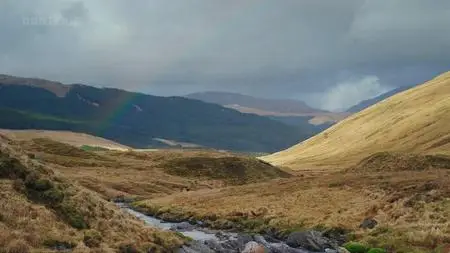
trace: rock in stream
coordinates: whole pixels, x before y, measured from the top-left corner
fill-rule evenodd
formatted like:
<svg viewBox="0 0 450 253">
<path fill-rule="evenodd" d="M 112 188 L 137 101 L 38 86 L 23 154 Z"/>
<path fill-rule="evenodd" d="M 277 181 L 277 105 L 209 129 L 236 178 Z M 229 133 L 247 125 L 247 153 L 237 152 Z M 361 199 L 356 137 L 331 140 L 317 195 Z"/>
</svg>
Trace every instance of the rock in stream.
<svg viewBox="0 0 450 253">
<path fill-rule="evenodd" d="M 276 253 L 310 253 L 314 252 L 335 253 L 339 252 L 338 243 L 331 239 L 324 236 L 321 232 L 313 230 L 299 232 L 295 232 L 289 235 L 286 242 L 280 241 L 270 236 L 254 235 L 224 231 L 213 230 L 193 225 L 187 222 L 166 222 L 154 217 L 145 215 L 129 208 L 125 205 L 118 205 L 129 213 L 137 217 L 145 222 L 149 225 L 165 230 L 169 230 L 179 232 L 188 237 L 192 238 L 193 240 L 176 251 L 178 253 Z"/>
</svg>

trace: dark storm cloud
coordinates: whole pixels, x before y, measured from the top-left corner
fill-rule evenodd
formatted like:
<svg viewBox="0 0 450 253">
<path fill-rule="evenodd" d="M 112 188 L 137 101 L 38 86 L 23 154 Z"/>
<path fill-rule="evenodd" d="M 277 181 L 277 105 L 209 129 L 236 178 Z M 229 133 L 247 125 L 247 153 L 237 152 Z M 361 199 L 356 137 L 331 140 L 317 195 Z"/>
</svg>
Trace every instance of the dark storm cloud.
<svg viewBox="0 0 450 253">
<path fill-rule="evenodd" d="M 204 90 L 228 90 L 264 96 L 299 98 L 328 109 L 340 109 L 394 87 L 423 81 L 450 68 L 450 2 L 446 0 L 425 1 L 419 0 L 353 0 L 328 1 L 324 0 L 230 0 L 226 1 L 212 0 L 173 1 L 159 0 L 148 1 L 90 0 L 78 1 L 34 0 L 2 0 L 0 4 L 0 72 L 25 76 L 37 76 L 69 82 L 79 82 L 109 86 L 160 94 L 180 94 Z"/>
</svg>

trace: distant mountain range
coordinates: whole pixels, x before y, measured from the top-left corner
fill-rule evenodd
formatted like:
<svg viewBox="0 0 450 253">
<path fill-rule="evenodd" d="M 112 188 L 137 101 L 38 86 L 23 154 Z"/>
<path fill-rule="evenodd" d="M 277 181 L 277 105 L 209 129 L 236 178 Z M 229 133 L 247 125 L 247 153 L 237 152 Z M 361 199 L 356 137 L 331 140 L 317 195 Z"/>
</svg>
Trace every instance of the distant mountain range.
<svg viewBox="0 0 450 253">
<path fill-rule="evenodd" d="M 313 108 L 309 106 L 304 102 L 299 100 L 283 99 L 270 99 L 260 98 L 236 93 L 211 91 L 209 92 L 204 92 L 188 94 L 184 97 L 201 100 L 206 102 L 219 104 L 227 107 L 236 109 L 243 112 L 250 113 L 252 112 L 259 115 L 282 116 L 297 116 L 300 114 L 322 113 L 326 111 Z"/>
<path fill-rule="evenodd" d="M 261 98 L 235 93 L 211 91 L 209 92 L 204 92 L 188 94 L 184 97 L 201 100 L 205 102 L 214 103 L 245 113 L 249 113 L 263 116 L 267 116 L 285 123 L 298 125 L 299 122 L 301 126 L 305 126 L 315 133 L 320 132 L 323 127 L 314 128 L 315 125 L 329 125 L 341 120 L 349 115 L 349 113 L 335 113 L 310 107 L 304 102 L 299 100 L 285 99 L 271 99 Z M 313 127 L 307 125 L 313 125 Z"/>
<path fill-rule="evenodd" d="M 16 77 L 0 74 L 0 128 L 23 129 L 67 130 L 77 132 L 83 132 L 110 139 L 126 145 L 138 148 L 156 147 L 163 145 L 162 139 L 183 143 L 191 143 L 213 148 L 244 151 L 269 152 L 280 150 L 311 136 L 310 134 L 302 132 L 298 127 L 290 126 L 268 118 L 251 114 L 245 114 L 218 105 L 181 97 L 159 97 L 117 89 L 107 88 L 97 88 L 81 84 L 67 85 L 47 80 Z"/>
<path fill-rule="evenodd" d="M 379 102 L 396 94 L 405 91 L 414 87 L 418 85 L 411 85 L 409 86 L 403 86 L 392 90 L 382 94 L 376 97 L 362 101 L 346 110 L 350 113 L 355 113 L 363 110 Z"/>
</svg>

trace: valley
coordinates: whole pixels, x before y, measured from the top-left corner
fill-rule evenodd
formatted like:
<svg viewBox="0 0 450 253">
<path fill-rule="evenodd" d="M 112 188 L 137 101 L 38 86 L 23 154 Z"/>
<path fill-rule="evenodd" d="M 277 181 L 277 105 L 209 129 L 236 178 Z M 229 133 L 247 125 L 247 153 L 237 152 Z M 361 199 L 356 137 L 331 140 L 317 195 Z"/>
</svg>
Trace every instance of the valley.
<svg viewBox="0 0 450 253">
<path fill-rule="evenodd" d="M 446 73 L 422 85 L 394 96 L 339 123 L 320 134 L 285 151 L 258 158 L 247 153 L 193 148 L 136 149 L 105 139 L 81 133 L 41 130 L 0 130 L 1 148 L 0 171 L 2 192 L 0 248 L 25 249 L 19 252 L 57 252 L 61 249 L 80 252 L 245 252 L 246 247 L 257 247 L 273 252 L 352 252 L 354 247 L 379 249 L 383 252 L 437 252 L 450 243 L 450 156 L 447 139 L 449 132 L 449 74 Z"/>
<path fill-rule="evenodd" d="M 112 0 L 0 0 L 0 253 L 450 253 L 450 50 L 450 1 L 352 0 L 328 1 L 306 0 L 222 1 Z"/>
</svg>

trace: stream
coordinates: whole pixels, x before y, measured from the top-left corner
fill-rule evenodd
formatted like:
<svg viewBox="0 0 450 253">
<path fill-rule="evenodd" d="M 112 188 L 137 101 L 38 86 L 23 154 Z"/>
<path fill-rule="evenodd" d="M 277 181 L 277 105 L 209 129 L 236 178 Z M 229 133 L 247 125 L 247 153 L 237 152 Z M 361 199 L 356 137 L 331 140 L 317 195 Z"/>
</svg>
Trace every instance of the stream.
<svg viewBox="0 0 450 253">
<path fill-rule="evenodd" d="M 154 217 L 143 214 L 130 208 L 126 204 L 120 203 L 116 203 L 120 208 L 126 212 L 144 221 L 147 225 L 165 230 L 175 231 L 193 239 L 190 243 L 177 250 L 176 253 L 212 253 L 216 252 L 223 253 L 309 253 L 317 252 L 334 253 L 340 253 L 338 244 L 330 239 L 322 236 L 319 232 L 315 231 L 293 232 L 286 241 L 280 241 L 269 236 L 231 232 L 220 230 L 214 230 L 202 227 L 199 225 L 193 225 L 187 222 L 181 222 L 177 223 L 171 222 L 166 222 Z"/>
</svg>

